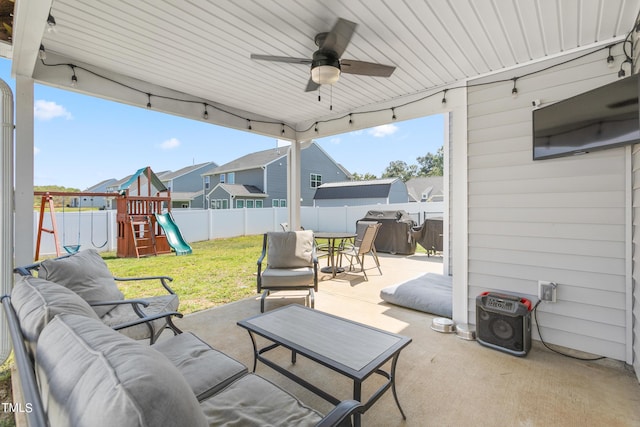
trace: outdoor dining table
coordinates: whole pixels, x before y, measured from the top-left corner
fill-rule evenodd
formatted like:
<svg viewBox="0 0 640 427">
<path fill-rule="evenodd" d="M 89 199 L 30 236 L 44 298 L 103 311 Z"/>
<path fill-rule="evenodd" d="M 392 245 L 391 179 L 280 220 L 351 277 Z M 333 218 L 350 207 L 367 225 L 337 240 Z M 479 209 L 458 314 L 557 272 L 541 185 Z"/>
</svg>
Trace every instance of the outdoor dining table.
<svg viewBox="0 0 640 427">
<path fill-rule="evenodd" d="M 356 233 L 344 232 L 314 232 L 314 238 L 316 239 L 327 240 L 328 244 L 328 253 L 330 265 L 320 269 L 324 273 L 331 273 L 334 278 L 337 273 L 341 273 L 345 270 L 340 266 L 336 266 L 335 254 L 340 248 L 343 242 L 348 239 L 352 239 L 356 237 Z"/>
</svg>

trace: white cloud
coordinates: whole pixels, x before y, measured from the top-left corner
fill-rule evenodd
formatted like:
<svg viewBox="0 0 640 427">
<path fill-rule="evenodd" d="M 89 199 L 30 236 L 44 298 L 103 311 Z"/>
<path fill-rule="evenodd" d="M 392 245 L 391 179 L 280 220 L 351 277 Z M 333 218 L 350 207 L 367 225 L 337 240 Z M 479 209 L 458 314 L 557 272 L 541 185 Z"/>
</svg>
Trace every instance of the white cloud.
<svg viewBox="0 0 640 427">
<path fill-rule="evenodd" d="M 368 133 L 374 137 L 380 138 L 388 136 L 393 134 L 399 129 L 398 126 L 391 124 L 384 124 L 386 125 L 377 126 L 368 130 Z"/>
<path fill-rule="evenodd" d="M 66 110 L 65 106 L 60 105 L 53 101 L 40 100 L 36 100 L 34 104 L 34 118 L 41 120 L 50 120 L 58 117 L 62 117 L 68 120 L 73 118 L 70 112 Z"/>
<path fill-rule="evenodd" d="M 163 150 L 169 150 L 174 149 L 180 146 L 181 142 L 176 138 L 172 138 L 165 141 L 160 144 L 160 148 Z"/>
<path fill-rule="evenodd" d="M 335 137 L 331 139 L 330 142 L 337 145 L 341 143 L 341 138 L 337 137 Z"/>
</svg>

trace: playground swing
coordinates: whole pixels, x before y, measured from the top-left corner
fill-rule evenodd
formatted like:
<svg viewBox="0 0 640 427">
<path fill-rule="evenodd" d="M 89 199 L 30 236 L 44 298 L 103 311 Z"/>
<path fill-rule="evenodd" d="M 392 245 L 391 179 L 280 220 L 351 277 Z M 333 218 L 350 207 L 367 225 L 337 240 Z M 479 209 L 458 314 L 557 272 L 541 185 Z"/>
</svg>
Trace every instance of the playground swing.
<svg viewBox="0 0 640 427">
<path fill-rule="evenodd" d="M 65 250 L 68 254 L 72 254 L 76 253 L 80 250 L 81 224 L 80 222 L 81 218 L 81 198 L 78 198 L 78 231 L 77 244 L 73 245 L 66 245 L 66 230 L 65 200 L 63 196 L 62 201 L 62 218 L 63 222 L 62 245 Z"/>
<path fill-rule="evenodd" d="M 90 224 L 91 232 L 91 242 L 94 247 L 99 249 L 105 247 L 108 242 L 108 215 L 105 224 L 105 239 L 103 243 L 99 244 L 95 243 L 94 234 L 94 201 L 93 197 L 90 198 L 91 204 Z"/>
</svg>

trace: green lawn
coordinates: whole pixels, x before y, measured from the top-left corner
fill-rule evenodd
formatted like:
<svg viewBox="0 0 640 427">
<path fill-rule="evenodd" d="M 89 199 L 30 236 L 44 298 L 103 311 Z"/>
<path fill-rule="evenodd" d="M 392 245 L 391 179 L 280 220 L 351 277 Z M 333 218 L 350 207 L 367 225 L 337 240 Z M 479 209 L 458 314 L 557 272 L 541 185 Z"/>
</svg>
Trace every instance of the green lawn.
<svg viewBox="0 0 640 427">
<path fill-rule="evenodd" d="M 168 254 L 142 258 L 117 258 L 114 252 L 101 253 L 112 273 L 119 277 L 136 277 L 154 275 L 167 275 L 175 280 L 169 284 L 180 297 L 180 312 L 187 314 L 234 301 L 256 294 L 256 262 L 261 252 L 262 244 L 262 235 L 254 235 L 191 243 L 194 252 L 190 255 L 178 256 Z M 162 293 L 164 289 L 156 282 L 147 282 L 129 283 L 125 282 L 117 284 L 128 299 Z"/>
</svg>

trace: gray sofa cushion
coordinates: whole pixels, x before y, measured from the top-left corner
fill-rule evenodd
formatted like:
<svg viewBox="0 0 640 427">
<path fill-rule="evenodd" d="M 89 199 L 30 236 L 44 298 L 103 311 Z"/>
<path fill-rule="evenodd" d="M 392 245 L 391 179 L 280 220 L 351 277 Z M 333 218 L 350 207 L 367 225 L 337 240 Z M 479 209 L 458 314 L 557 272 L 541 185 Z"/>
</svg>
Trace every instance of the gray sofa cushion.
<svg viewBox="0 0 640 427">
<path fill-rule="evenodd" d="M 23 334 L 32 357 L 34 356 L 36 344 L 39 336 L 44 327 L 59 313 L 71 313 L 99 320 L 94 310 L 82 298 L 72 291 L 55 283 L 31 276 L 17 276 L 15 285 L 11 293 L 11 303 L 18 317 Z"/>
<path fill-rule="evenodd" d="M 313 244 L 314 240 L 312 231 L 307 230 L 305 231 L 275 232 L 270 232 L 267 237 L 268 241 L 268 265 L 272 268 L 282 268 L 307 267 L 312 265 Z"/>
<path fill-rule="evenodd" d="M 68 288 L 80 295 L 88 303 L 96 302 L 124 300 L 124 295 L 119 290 L 105 262 L 95 249 L 88 249 L 76 253 L 68 257 L 44 260 L 41 264 L 38 271 L 40 278 L 55 282 Z M 98 306 L 94 308 L 99 317 L 103 316 L 115 306 Z"/>
<path fill-rule="evenodd" d="M 152 348 L 130 339 L 114 331 L 99 321 L 74 315 L 60 314 L 46 326 L 40 336 L 36 358 L 36 367 L 41 396 L 52 427 L 63 426 L 122 426 L 207 426 L 206 421 L 188 384 L 168 359 Z"/>
<path fill-rule="evenodd" d="M 177 311 L 179 303 L 179 297 L 174 294 L 168 294 L 159 296 L 140 298 L 149 303 L 149 306 L 141 308 L 144 313 L 149 316 L 170 311 Z M 138 319 L 139 317 L 134 311 L 130 304 L 120 304 L 101 317 L 101 321 L 110 326 L 114 326 Z M 147 323 L 125 328 L 118 331 L 129 337 L 137 340 L 149 338 L 150 334 Z M 166 326 L 166 318 L 151 321 L 154 335 L 161 329 Z"/>
<path fill-rule="evenodd" d="M 215 350 L 191 333 L 183 333 L 155 343 L 152 347 L 167 357 L 185 378 L 199 401 L 203 400 L 216 393 L 241 376 L 247 373 L 247 369 L 244 365 L 221 352 Z"/>
<path fill-rule="evenodd" d="M 397 305 L 449 318 L 452 316 L 452 290 L 451 277 L 433 273 L 426 273 L 415 278 L 399 284 L 387 287 L 381 290 L 380 297 L 385 301 Z"/>
<path fill-rule="evenodd" d="M 209 424 L 213 426 L 224 425 L 249 426 L 271 426 L 275 427 L 286 426 L 314 426 L 323 418 L 319 413 L 303 404 L 293 396 L 266 380 L 253 374 L 248 374 L 234 382 L 222 391 L 200 403 Z"/>
</svg>

